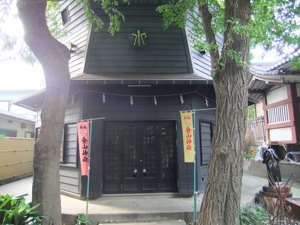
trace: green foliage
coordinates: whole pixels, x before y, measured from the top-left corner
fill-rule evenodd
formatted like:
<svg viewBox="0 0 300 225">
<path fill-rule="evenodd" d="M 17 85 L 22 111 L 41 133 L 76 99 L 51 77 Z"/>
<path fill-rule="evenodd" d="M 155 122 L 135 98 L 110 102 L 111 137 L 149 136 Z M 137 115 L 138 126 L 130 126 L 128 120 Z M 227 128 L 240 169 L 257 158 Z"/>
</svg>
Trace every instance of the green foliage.
<svg viewBox="0 0 300 225">
<path fill-rule="evenodd" d="M 34 65 L 37 61 L 37 60 L 33 53 L 29 50 L 28 46 L 24 44 L 19 45 L 19 50 L 18 54 L 21 59 L 25 62 L 29 64 Z"/>
<path fill-rule="evenodd" d="M 247 119 L 250 120 L 251 120 L 255 118 L 255 112 L 254 105 L 250 105 L 252 106 L 248 106 L 247 111 L 248 111 L 247 115 Z"/>
<path fill-rule="evenodd" d="M 61 28 L 63 28 L 63 26 L 62 21 L 59 16 L 57 16 L 60 11 L 60 5 L 58 1 L 48 1 L 47 3 L 46 16 L 48 27 L 51 33 L 55 38 L 59 39 L 64 37 L 68 34 L 66 30 Z"/>
<path fill-rule="evenodd" d="M 298 68 L 300 68 L 300 56 L 299 56 L 297 57 L 296 57 L 292 59 L 293 67 Z"/>
<path fill-rule="evenodd" d="M 191 29 L 189 35 L 194 44 L 194 47 L 199 50 L 204 50 L 208 52 L 213 51 L 219 51 L 219 46 L 215 43 L 210 43 L 206 42 L 206 40 L 202 22 L 201 21 L 200 16 L 197 9 L 197 1 L 191 0 L 180 0 L 168 3 L 158 7 L 157 11 L 162 14 L 163 18 L 163 26 L 166 30 L 166 28 L 172 25 L 176 25 L 182 28 L 186 26 L 186 20 L 187 12 L 189 12 L 188 16 L 191 21 L 194 25 Z M 224 34 L 224 0 L 212 0 L 210 1 L 199 1 L 203 4 L 208 4 L 210 9 L 211 22 L 211 26 L 215 34 Z"/>
<path fill-rule="evenodd" d="M 242 58 L 242 53 L 240 52 L 235 51 L 231 49 L 229 49 L 226 53 L 227 55 L 233 59 L 234 59 L 235 62 L 241 66 L 245 67 L 249 66 L 247 62 L 245 62 Z"/>
<path fill-rule="evenodd" d="M 95 2 L 101 2 L 102 8 L 103 11 L 108 15 L 110 20 L 110 24 L 108 28 L 108 31 L 113 35 L 114 33 L 119 31 L 121 27 L 121 21 L 125 22 L 125 18 L 123 14 L 117 9 L 117 6 L 119 6 L 119 0 L 98 0 Z M 125 3 L 129 2 L 127 0 L 123 0 L 124 4 Z"/>
<path fill-rule="evenodd" d="M 281 53 L 287 46 L 298 47 L 300 42 L 299 27 L 300 5 L 300 1 L 278 0 L 255 0 L 251 1 L 251 16 L 248 24 L 242 24 L 237 18 L 231 18 L 225 22 L 225 11 L 224 0 L 200 0 L 196 1 L 190 0 L 179 0 L 178 2 L 174 2 L 158 7 L 158 12 L 162 13 L 164 26 L 165 28 L 173 24 L 183 27 L 185 26 L 185 17 L 187 10 L 191 16 L 190 18 L 195 26 L 192 29 L 191 36 L 196 49 L 210 51 L 210 50 L 217 51 L 219 47 L 214 43 L 207 43 L 205 40 L 204 29 L 198 13 L 196 3 L 201 4 L 207 4 L 211 19 L 211 26 L 215 34 L 226 35 L 225 31 L 228 25 L 233 25 L 233 31 L 235 34 L 246 35 L 250 37 L 252 47 L 259 44 L 267 50 L 276 49 Z M 238 62 L 241 66 L 248 66 L 242 59 L 241 55 L 242 53 L 236 52 L 231 49 L 227 54 Z M 231 42 L 230 36 L 227 36 L 225 46 Z M 222 62 L 221 58 L 218 62 Z"/>
<path fill-rule="evenodd" d="M 0 15 L 0 23 L 4 21 L 5 17 L 8 15 L 11 10 L 13 0 L 1 0 L 0 3 L 1 14 Z"/>
<path fill-rule="evenodd" d="M 255 158 L 256 154 L 256 151 L 251 151 L 247 153 L 244 155 L 244 158 L 247 159 Z"/>
<path fill-rule="evenodd" d="M 193 0 L 181 0 L 177 1 L 173 1 L 166 4 L 158 7 L 157 10 L 158 12 L 163 14 L 163 26 L 166 30 L 170 25 L 174 24 L 180 27 L 180 28 L 184 28 L 186 24 L 185 15 L 188 9 L 189 10 L 193 10 L 194 7 L 196 2 Z"/>
<path fill-rule="evenodd" d="M 76 225 L 88 225 L 92 223 L 93 222 L 89 219 L 86 219 L 86 215 L 82 213 L 78 214 L 76 216 Z"/>
<path fill-rule="evenodd" d="M 95 11 L 91 9 L 90 2 L 89 0 L 76 0 L 77 2 L 77 3 L 81 4 L 82 7 L 85 13 L 87 19 L 90 26 L 93 24 L 95 25 L 95 31 L 99 31 L 98 30 L 103 28 L 104 24 L 101 18 L 98 16 L 97 15 Z M 105 1 L 107 0 L 103 0 Z M 95 1 L 96 3 L 96 0 Z"/>
<path fill-rule="evenodd" d="M 7 137 L 1 134 L 0 135 L 0 141 L 2 139 L 6 139 Z"/>
<path fill-rule="evenodd" d="M 254 0 L 251 5 L 252 13 L 252 19 L 248 26 L 249 33 L 251 34 L 251 40 L 253 45 L 260 44 L 266 49 L 268 50 L 272 48 L 276 49 L 280 52 L 289 45 L 290 46 L 298 46 L 300 42 L 299 31 L 300 1 L 280 0 Z"/>
<path fill-rule="evenodd" d="M 0 51 L 1 49 L 0 61 L 5 61 L 21 59 L 27 63 L 31 64 L 35 64 L 38 60 L 36 58 L 25 43 L 21 33 L 15 32 L 15 34 L 7 33 L 9 31 L 0 30 Z M 46 17 L 48 26 L 50 31 L 54 37 L 58 39 L 66 36 L 68 32 L 64 29 L 62 29 L 62 23 L 61 18 L 57 16 L 60 11 L 60 5 L 58 1 L 48 1 L 47 4 Z M 0 3 L 0 9 L 2 14 L 5 10 L 6 15 L 6 19 L 11 18 L 9 19 L 15 21 L 17 16 L 12 11 L 13 0 L 7 0 L 3 2 L 5 3 Z M 0 19 L 0 23 L 4 23 L 6 22 L 5 18 Z"/>
<path fill-rule="evenodd" d="M 108 31 L 113 35 L 120 30 L 121 26 L 121 22 L 122 22 L 126 21 L 124 16 L 118 9 L 120 2 L 119 0 L 94 0 L 94 4 L 101 4 L 101 7 L 103 11 L 107 14 L 109 18 L 110 23 L 109 21 Z M 96 13 L 91 6 L 90 0 L 76 0 L 78 3 L 82 5 L 84 11 L 89 24 L 90 25 L 94 25 L 94 28 L 95 32 L 104 27 L 104 23 L 102 19 Z M 122 2 L 127 3 L 129 3 L 128 0 L 122 0 Z"/>
<path fill-rule="evenodd" d="M 47 218 L 46 216 L 40 214 L 38 210 L 37 209 L 40 205 L 32 206 L 31 203 L 26 203 L 24 197 L 16 198 L 12 196 L 8 195 L 2 196 L 4 195 L 0 195 L 0 224 L 9 224 L 22 225 L 33 224 L 31 225 L 37 224 L 35 225 L 41 224 L 43 220 Z"/>
<path fill-rule="evenodd" d="M 1 49 L 2 51 L 6 51 L 13 50 L 15 45 L 16 45 L 17 41 L 17 38 L 10 35 L 6 33 L 2 32 L 0 32 L 0 38 L 3 42 L 5 39 L 5 41 L 2 45 Z"/>
<path fill-rule="evenodd" d="M 267 225 L 271 224 L 269 222 L 268 212 L 266 209 L 259 205 L 245 205 L 241 207 L 240 214 L 240 224 L 243 225 Z"/>
</svg>

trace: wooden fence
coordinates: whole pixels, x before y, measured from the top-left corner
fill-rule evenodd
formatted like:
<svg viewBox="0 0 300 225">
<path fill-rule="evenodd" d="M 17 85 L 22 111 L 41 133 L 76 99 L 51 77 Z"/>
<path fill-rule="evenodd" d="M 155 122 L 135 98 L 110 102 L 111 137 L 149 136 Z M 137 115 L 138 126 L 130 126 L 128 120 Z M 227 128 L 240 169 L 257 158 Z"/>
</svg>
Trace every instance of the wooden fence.
<svg viewBox="0 0 300 225">
<path fill-rule="evenodd" d="M 33 161 L 34 145 L 35 139 L 13 138 L 6 138 L 4 139 L 0 139 L 0 184 L 4 184 L 24 177 L 32 175 L 33 169 Z"/>
<path fill-rule="evenodd" d="M 259 117 L 252 120 L 248 121 L 247 133 L 251 139 L 255 141 L 256 142 L 263 142 L 265 141 L 264 124 L 264 119 L 263 117 Z"/>
</svg>

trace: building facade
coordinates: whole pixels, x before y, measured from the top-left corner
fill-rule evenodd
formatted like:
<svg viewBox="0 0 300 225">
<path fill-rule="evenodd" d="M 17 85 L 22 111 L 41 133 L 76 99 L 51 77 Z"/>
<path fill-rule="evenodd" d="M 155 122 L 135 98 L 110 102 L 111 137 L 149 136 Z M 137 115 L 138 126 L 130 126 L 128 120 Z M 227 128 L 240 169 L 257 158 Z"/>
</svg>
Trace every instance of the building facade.
<svg viewBox="0 0 300 225">
<path fill-rule="evenodd" d="M 267 144 L 275 148 L 283 146 L 282 150 L 284 156 L 287 152 L 291 152 L 295 151 L 295 156 L 299 155 L 300 139 L 300 122 L 299 118 L 300 110 L 299 112 L 300 98 L 300 69 L 294 65 L 293 62 L 300 54 L 299 50 L 285 58 L 265 67 L 259 66 L 253 66 L 252 71 L 254 78 L 250 84 L 249 88 L 250 98 L 255 99 L 260 101 L 256 104 L 257 113 L 255 113 L 263 118 L 264 138 Z"/>
<path fill-rule="evenodd" d="M 109 21 L 99 4 L 91 3 L 96 13 L 104 20 L 104 29 L 95 31 L 93 26 L 89 27 L 82 8 L 74 0 L 63 1 L 61 7 L 61 18 L 69 34 L 63 41 L 72 51 L 70 63 L 71 83 L 68 103 L 66 109 L 60 176 L 62 192 L 78 196 L 86 196 L 87 176 L 80 176 L 77 130 L 76 123 L 81 120 L 93 119 L 91 146 L 90 196 L 99 196 L 106 194 L 149 193 L 174 192 L 183 195 L 190 195 L 194 193 L 194 164 L 184 162 L 183 149 L 183 139 L 180 116 L 181 111 L 195 111 L 195 138 L 197 157 L 197 191 L 204 191 L 211 146 L 215 116 L 215 96 L 212 84 L 210 58 L 208 54 L 195 48 L 189 35 L 193 27 L 192 14 L 186 14 L 187 25 L 184 30 L 174 26 L 164 30 L 162 26 L 162 17 L 156 10 L 159 1 L 134 1 L 129 5 L 120 5 L 119 10 L 125 15 L 125 21 L 121 26 L 121 30 L 112 36 L 107 30 Z M 18 103 L 37 109 L 42 105 L 43 93 L 40 92 L 36 95 L 22 100 Z M 38 120 L 37 129 L 42 124 Z M 222 38 L 217 37 L 220 43 Z"/>
</svg>

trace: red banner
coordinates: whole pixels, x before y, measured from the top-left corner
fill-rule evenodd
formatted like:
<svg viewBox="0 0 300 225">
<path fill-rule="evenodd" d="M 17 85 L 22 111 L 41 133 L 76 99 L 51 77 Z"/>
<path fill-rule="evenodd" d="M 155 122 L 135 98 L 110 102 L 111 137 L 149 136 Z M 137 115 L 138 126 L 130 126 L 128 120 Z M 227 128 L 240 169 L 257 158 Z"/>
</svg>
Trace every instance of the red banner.
<svg viewBox="0 0 300 225">
<path fill-rule="evenodd" d="M 77 122 L 77 128 L 79 147 L 80 160 L 81 170 L 81 175 L 84 176 L 88 176 L 88 171 L 89 153 L 90 138 L 89 135 L 89 120 L 85 121 L 79 122 Z"/>
</svg>

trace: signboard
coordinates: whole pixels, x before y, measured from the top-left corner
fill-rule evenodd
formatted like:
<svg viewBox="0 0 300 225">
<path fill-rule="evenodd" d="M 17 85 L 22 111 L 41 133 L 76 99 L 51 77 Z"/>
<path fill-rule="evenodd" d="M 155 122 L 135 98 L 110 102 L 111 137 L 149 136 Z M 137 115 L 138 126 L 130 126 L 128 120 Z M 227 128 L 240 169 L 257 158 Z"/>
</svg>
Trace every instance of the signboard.
<svg viewBox="0 0 300 225">
<path fill-rule="evenodd" d="M 130 34 L 129 39 L 130 43 L 135 47 L 137 48 L 141 48 L 145 46 L 146 46 L 146 45 L 148 41 L 149 36 L 148 35 L 143 29 L 139 28 L 136 29 Z"/>
<path fill-rule="evenodd" d="M 90 142 L 89 129 L 89 125 L 90 121 L 89 120 L 85 121 L 77 122 L 77 129 L 79 145 L 80 162 L 81 168 L 81 175 L 84 176 L 88 176 L 88 172 L 89 156 L 89 148 Z"/>
<path fill-rule="evenodd" d="M 194 162 L 194 134 L 193 117 L 193 113 L 191 112 L 180 112 L 181 114 L 182 131 L 183 135 L 183 139 L 184 155 L 184 162 Z"/>
</svg>

